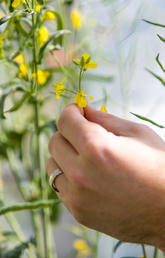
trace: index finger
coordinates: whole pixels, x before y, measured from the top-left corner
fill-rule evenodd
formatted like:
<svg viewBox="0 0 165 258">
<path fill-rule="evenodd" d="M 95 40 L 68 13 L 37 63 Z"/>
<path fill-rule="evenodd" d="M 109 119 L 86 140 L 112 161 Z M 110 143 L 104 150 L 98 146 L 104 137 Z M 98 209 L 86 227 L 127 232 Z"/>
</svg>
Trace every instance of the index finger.
<svg viewBox="0 0 165 258">
<path fill-rule="evenodd" d="M 79 153 L 84 151 L 85 149 L 85 145 L 88 141 L 94 134 L 98 128 L 102 131 L 106 132 L 106 130 L 100 126 L 94 123 L 89 121 L 84 117 L 84 113 L 83 109 L 74 104 L 71 104 L 66 107 L 62 113 L 58 122 L 57 126 L 59 131 L 73 146 L 77 151 Z"/>
</svg>

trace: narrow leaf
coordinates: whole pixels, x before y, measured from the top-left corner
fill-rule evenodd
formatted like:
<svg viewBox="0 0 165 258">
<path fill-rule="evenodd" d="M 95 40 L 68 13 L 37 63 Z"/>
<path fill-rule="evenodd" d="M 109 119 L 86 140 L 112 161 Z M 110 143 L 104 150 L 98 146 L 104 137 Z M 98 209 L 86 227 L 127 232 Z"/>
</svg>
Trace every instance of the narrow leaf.
<svg viewBox="0 0 165 258">
<path fill-rule="evenodd" d="M 9 109 L 10 110 L 5 111 L 5 113 L 9 112 L 13 112 L 19 109 L 28 98 L 29 96 L 29 92 L 26 92 L 22 97 L 14 106 Z"/>
<path fill-rule="evenodd" d="M 44 200 L 33 202 L 29 202 L 19 203 L 14 205 L 3 207 L 0 209 L 0 216 L 10 212 L 15 212 L 25 210 L 29 210 L 43 208 L 51 207 L 55 205 L 60 203 L 61 201 L 58 199 L 54 200 L 54 199 L 50 200 Z"/>
<path fill-rule="evenodd" d="M 54 11 L 53 12 L 56 17 L 57 23 L 57 30 L 63 30 L 64 28 L 63 20 L 61 16 L 58 12 Z M 59 43 L 61 46 L 63 41 L 63 36 L 62 34 L 59 38 L 55 39 L 54 43 L 57 44 Z"/>
<path fill-rule="evenodd" d="M 21 91 L 25 91 L 20 87 L 18 87 L 14 90 L 12 90 L 4 94 L 0 97 L 0 117 L 1 119 L 5 119 L 4 112 L 4 107 L 6 98 L 11 94 L 16 92 L 19 91 L 20 92 Z"/>
<path fill-rule="evenodd" d="M 151 21 L 144 19 L 143 20 L 143 21 L 152 25 L 165 28 L 165 25 L 157 23 L 155 23 Z"/>
<path fill-rule="evenodd" d="M 156 58 L 156 60 L 158 64 L 162 70 L 164 73 L 165 71 L 165 70 L 159 59 L 159 53 Z"/>
<path fill-rule="evenodd" d="M 163 84 L 164 87 L 165 85 L 165 80 L 158 75 L 151 71 L 152 70 L 146 69 L 147 71 L 157 79 Z"/>
<path fill-rule="evenodd" d="M 157 35 L 161 41 L 165 43 L 165 38 L 164 38 L 158 34 Z"/>
<path fill-rule="evenodd" d="M 130 113 L 140 119 L 148 122 L 160 128 L 165 128 L 165 126 L 159 124 L 143 116 L 136 114 L 132 112 L 130 112 Z"/>
<path fill-rule="evenodd" d="M 23 15 L 27 15 L 28 14 L 29 15 L 33 13 L 33 11 L 30 12 L 23 10 L 22 11 L 18 11 L 12 12 L 8 14 L 0 19 L 0 25 L 4 24 L 5 23 L 12 18 L 16 17 L 18 15 L 22 14 Z"/>
</svg>

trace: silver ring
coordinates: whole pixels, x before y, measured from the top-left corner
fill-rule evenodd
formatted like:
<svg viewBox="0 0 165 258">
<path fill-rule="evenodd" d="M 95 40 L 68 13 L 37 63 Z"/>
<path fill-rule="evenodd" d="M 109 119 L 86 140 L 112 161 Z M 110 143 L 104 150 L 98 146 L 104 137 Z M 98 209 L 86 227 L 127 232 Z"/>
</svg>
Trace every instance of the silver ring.
<svg viewBox="0 0 165 258">
<path fill-rule="evenodd" d="M 49 178 L 49 183 L 51 187 L 54 191 L 58 192 L 60 191 L 56 188 L 55 184 L 55 181 L 56 177 L 60 175 L 60 174 L 64 174 L 63 173 L 58 167 L 54 172 L 52 172 Z"/>
</svg>

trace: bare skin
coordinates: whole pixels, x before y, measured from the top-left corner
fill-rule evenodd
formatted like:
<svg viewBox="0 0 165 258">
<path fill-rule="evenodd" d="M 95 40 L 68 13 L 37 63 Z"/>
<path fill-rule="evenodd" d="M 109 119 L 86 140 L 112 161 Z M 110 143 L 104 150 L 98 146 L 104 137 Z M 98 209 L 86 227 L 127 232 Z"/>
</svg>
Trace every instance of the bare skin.
<svg viewBox="0 0 165 258">
<path fill-rule="evenodd" d="M 127 242 L 151 244 L 165 251 L 165 143 L 153 130 L 146 126 L 119 118 L 94 109 L 88 106 L 83 110 L 73 104 L 66 107 L 62 113 L 58 123 L 58 132 L 53 135 L 49 143 L 49 150 L 51 154 L 51 158 L 47 161 L 47 171 L 49 175 L 58 167 L 65 173 L 56 178 L 55 184 L 59 192 L 57 193 L 59 197 L 78 222 L 88 227 Z"/>
</svg>

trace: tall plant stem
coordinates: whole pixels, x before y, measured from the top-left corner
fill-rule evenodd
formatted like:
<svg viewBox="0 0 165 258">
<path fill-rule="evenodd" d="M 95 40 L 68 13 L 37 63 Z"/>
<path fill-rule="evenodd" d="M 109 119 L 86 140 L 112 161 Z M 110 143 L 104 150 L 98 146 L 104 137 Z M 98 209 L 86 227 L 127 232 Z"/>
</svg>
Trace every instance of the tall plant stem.
<svg viewBox="0 0 165 258">
<path fill-rule="evenodd" d="M 44 217 L 44 221 L 45 229 L 44 227 L 45 233 L 45 237 L 46 246 L 45 253 L 45 257 L 50 258 L 57 258 L 57 256 L 55 248 L 55 242 L 52 247 L 52 232 L 50 218 L 50 208 L 48 207 L 43 210 Z M 42 137 L 41 139 L 41 143 L 42 147 L 40 152 L 40 156 L 41 174 L 41 182 L 42 194 L 42 198 L 43 200 L 47 200 L 48 198 L 48 184 L 46 176 L 45 167 L 46 167 L 45 163 L 44 152 L 45 154 L 46 150 L 44 150 L 44 144 L 42 144 Z"/>
<path fill-rule="evenodd" d="M 79 92 L 81 90 L 81 86 L 82 74 L 83 70 L 82 72 L 82 68 L 80 69 L 79 80 Z"/>
<path fill-rule="evenodd" d="M 35 30 L 37 25 L 36 22 L 36 13 L 32 14 L 33 36 L 33 72 L 36 75 L 34 79 L 33 78 L 32 89 L 35 94 L 34 95 L 34 111 L 35 115 L 34 122 L 35 129 L 36 143 L 36 169 L 39 173 L 41 178 L 41 195 L 43 200 L 47 200 L 48 198 L 47 188 L 46 183 L 45 168 L 44 170 L 45 164 L 41 167 L 42 160 L 44 160 L 44 156 L 43 154 L 41 158 L 40 147 L 40 137 L 39 118 L 39 114 L 38 93 L 38 86 L 37 69 L 38 71 L 37 62 L 37 49 L 36 38 L 36 34 Z M 34 219 L 35 225 L 36 236 L 38 240 L 38 251 L 39 257 L 49 258 L 53 258 L 52 253 L 51 243 L 52 239 L 51 234 L 51 226 L 50 222 L 49 209 L 47 208 L 48 209 L 44 210 L 40 213 L 42 216 L 43 227 L 42 228 L 44 244 L 44 252 L 45 250 L 44 256 L 42 255 L 41 244 L 41 237 L 40 239 L 41 234 L 40 233 L 41 229 L 39 229 L 38 219 Z M 35 11 L 36 4 L 35 0 L 32 0 L 32 7 Z"/>
<path fill-rule="evenodd" d="M 155 246 L 154 250 L 154 254 L 153 258 L 157 258 L 158 250 Z"/>
<path fill-rule="evenodd" d="M 40 173 L 40 169 L 39 152 L 40 148 L 39 143 L 39 127 L 38 112 L 37 93 L 38 89 L 37 76 L 37 59 L 36 32 L 36 15 L 34 12 L 32 15 L 32 21 L 33 33 L 32 37 L 33 45 L 33 62 L 32 73 L 36 75 L 32 80 L 32 90 L 34 94 L 35 92 L 34 103 L 34 111 L 35 115 L 34 122 L 35 131 L 36 139 L 36 161 L 35 170 Z M 33 212 L 33 221 L 36 239 L 37 247 L 37 254 L 38 258 L 43 258 L 42 239 L 42 233 L 41 235 L 42 230 L 42 226 L 41 217 L 39 212 Z M 36 6 L 36 1 L 34 0 L 32 0 L 32 7 L 34 11 Z"/>
<path fill-rule="evenodd" d="M 144 244 L 140 245 L 142 246 L 143 256 L 145 258 L 147 258 L 146 250 L 145 249 L 145 245 Z"/>
<path fill-rule="evenodd" d="M 96 238 L 94 246 L 93 250 L 94 248 L 93 253 L 93 257 L 95 258 L 99 258 L 99 251 L 98 253 L 99 249 L 98 251 L 99 247 L 100 233 L 101 232 L 96 231 Z"/>
</svg>

